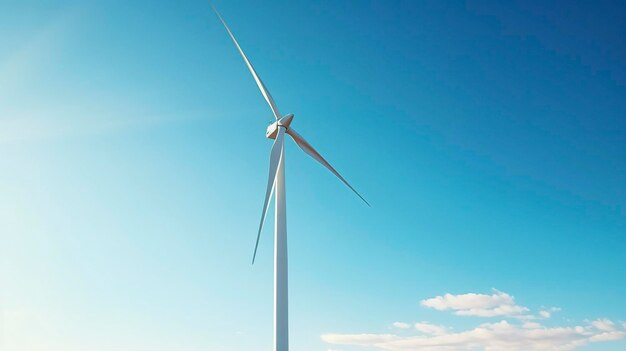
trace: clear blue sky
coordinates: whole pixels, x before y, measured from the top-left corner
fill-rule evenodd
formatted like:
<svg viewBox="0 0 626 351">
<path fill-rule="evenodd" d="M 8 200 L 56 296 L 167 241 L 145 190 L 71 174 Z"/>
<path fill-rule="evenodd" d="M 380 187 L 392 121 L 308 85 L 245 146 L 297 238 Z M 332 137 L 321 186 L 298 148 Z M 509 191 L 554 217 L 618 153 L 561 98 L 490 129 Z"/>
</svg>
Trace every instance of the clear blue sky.
<svg viewBox="0 0 626 351">
<path fill-rule="evenodd" d="M 215 1 L 283 112 L 296 114 L 293 124 L 374 206 L 368 208 L 326 170 L 303 154 L 292 141 L 287 143 L 287 185 L 290 268 L 291 347 L 296 351 L 379 350 L 355 346 L 361 334 L 436 338 L 412 324 L 422 322 L 445 326 L 450 334 L 506 321 L 524 336 L 522 330 L 582 327 L 588 335 L 624 338 L 626 314 L 626 7 L 623 2 L 493 1 Z M 256 265 L 250 264 L 266 182 L 270 141 L 263 137 L 272 114 L 223 28 L 205 1 L 3 1 L 0 5 L 0 225 L 2 267 L 0 348 L 7 351 L 152 350 L 270 350 L 272 342 L 272 219 L 264 229 Z M 479 316 L 458 306 L 431 307 L 425 300 L 446 294 L 491 297 L 515 296 L 503 305 L 522 308 L 520 313 L 494 312 L 499 305 L 482 306 L 496 316 Z M 626 349 L 626 341 L 588 342 L 580 350 L 613 351 Z"/>
</svg>

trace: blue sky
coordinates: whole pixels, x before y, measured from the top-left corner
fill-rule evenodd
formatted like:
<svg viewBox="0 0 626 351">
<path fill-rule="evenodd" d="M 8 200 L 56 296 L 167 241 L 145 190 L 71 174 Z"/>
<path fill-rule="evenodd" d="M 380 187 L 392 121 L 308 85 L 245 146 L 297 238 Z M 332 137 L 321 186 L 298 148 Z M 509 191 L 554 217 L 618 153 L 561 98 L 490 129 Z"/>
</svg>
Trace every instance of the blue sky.
<svg viewBox="0 0 626 351">
<path fill-rule="evenodd" d="M 286 158 L 290 268 L 290 329 L 293 350 L 424 350 L 461 337 L 460 350 L 473 341 L 479 350 L 504 342 L 499 350 L 546 350 L 569 343 L 571 349 L 610 351 L 626 348 L 626 270 L 626 59 L 624 3 L 605 1 L 576 4 L 570 2 L 424 1 L 285 1 L 257 2 L 240 0 L 215 2 L 284 113 L 295 113 L 293 125 L 374 205 L 370 209 L 330 174 L 288 141 Z M 205 1 L 23 1 L 3 0 L 0 15 L 0 199 L 2 350 L 233 350 L 270 349 L 272 342 L 272 224 L 264 230 L 255 266 L 250 263 L 264 192 L 270 143 L 263 135 L 272 115 L 223 28 Z M 538 332 L 545 344 L 531 344 Z M 480 332 L 487 336 L 481 343 L 472 338 Z"/>
</svg>

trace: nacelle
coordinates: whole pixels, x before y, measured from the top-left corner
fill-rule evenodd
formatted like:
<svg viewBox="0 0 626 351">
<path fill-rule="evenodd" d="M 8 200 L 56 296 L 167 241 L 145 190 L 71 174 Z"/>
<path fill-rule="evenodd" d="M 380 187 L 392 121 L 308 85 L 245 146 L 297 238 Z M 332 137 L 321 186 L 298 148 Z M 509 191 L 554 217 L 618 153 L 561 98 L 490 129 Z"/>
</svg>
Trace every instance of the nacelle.
<svg viewBox="0 0 626 351">
<path fill-rule="evenodd" d="M 294 115 L 292 114 L 288 114 L 277 121 L 268 126 L 266 132 L 266 137 L 271 139 L 275 139 L 277 135 L 279 126 L 286 127 L 284 128 L 288 129 L 293 119 Z"/>
</svg>

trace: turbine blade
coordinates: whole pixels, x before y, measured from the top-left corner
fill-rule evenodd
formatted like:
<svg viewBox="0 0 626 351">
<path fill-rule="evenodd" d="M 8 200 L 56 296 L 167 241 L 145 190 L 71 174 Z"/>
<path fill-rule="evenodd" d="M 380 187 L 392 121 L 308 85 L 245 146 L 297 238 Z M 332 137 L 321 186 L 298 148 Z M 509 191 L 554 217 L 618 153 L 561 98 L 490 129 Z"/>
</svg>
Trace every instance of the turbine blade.
<svg viewBox="0 0 626 351">
<path fill-rule="evenodd" d="M 212 8 L 224 26 L 229 35 L 237 48 L 250 71 L 262 94 L 269 105 L 277 121 L 282 117 L 275 102 L 259 76 L 250 62 L 232 33 L 224 20 L 220 14 L 212 3 L 210 3 Z"/>
<path fill-rule="evenodd" d="M 259 242 L 260 236 L 263 226 L 269 204 L 269 201 L 273 191 L 278 167 L 280 159 L 282 156 L 284 141 L 284 136 L 285 128 L 279 128 L 279 130 L 271 150 L 270 157 L 270 166 L 267 187 L 260 223 L 256 240 L 252 263 L 254 264 Z"/>
<path fill-rule="evenodd" d="M 292 128 L 290 127 L 287 132 L 301 149 L 324 166 L 329 170 L 336 176 L 369 206 L 371 206 L 343 177 L 318 153 L 307 141 Z"/>
</svg>

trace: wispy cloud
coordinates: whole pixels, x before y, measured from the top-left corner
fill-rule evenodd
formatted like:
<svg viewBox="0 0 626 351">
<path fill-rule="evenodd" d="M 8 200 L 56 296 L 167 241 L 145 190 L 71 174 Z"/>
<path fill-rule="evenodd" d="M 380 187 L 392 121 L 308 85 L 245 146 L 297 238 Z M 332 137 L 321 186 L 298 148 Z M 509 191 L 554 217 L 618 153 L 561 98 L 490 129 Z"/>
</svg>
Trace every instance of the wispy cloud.
<svg viewBox="0 0 626 351">
<path fill-rule="evenodd" d="M 139 104 L 134 103 L 123 97 L 112 97 L 105 94 L 84 94 L 80 101 L 50 101 L 42 102 L 40 106 L 12 108 L 10 107 L 0 108 L 0 143 L 14 142 L 54 138 L 64 136 L 105 133 L 114 130 L 156 124 L 176 119 L 181 120 L 188 120 L 186 113 L 182 111 L 178 116 L 156 112 L 152 108 Z M 115 101 L 115 103 L 104 107 L 102 101 Z"/>
<path fill-rule="evenodd" d="M 374 333 L 364 334 L 342 334 L 332 333 L 321 335 L 322 339 L 330 344 L 360 346 L 375 348 L 390 351 L 467 351 L 472 350 L 495 351 L 570 351 L 592 343 L 626 339 L 626 325 L 619 325 L 609 319 L 599 319 L 572 326 L 546 326 L 519 316 L 532 316 L 528 308 L 517 305 L 513 297 L 505 293 L 495 290 L 493 295 L 478 294 L 474 293 L 459 295 L 448 294 L 421 301 L 423 306 L 441 311 L 452 310 L 457 315 L 464 316 L 469 315 L 481 317 L 501 317 L 501 321 L 481 324 L 469 330 L 454 332 L 447 327 L 424 322 L 415 323 L 415 328 L 419 333 L 415 335 L 378 334 Z M 543 318 L 548 318 L 551 313 L 560 310 L 556 308 L 540 310 L 546 312 Z M 395 322 L 394 327 L 403 329 L 410 324 L 403 322 Z"/>
<path fill-rule="evenodd" d="M 400 329 L 408 329 L 412 326 L 408 323 L 400 322 L 395 322 L 391 325 L 394 327 Z"/>
<path fill-rule="evenodd" d="M 610 320 L 606 319 L 597 319 L 599 320 L 592 321 L 591 324 L 592 325 L 599 330 L 605 331 L 607 332 L 611 332 L 616 330 L 616 324 Z"/>
<path fill-rule="evenodd" d="M 128 127 L 152 125 L 170 121 L 190 120 L 200 115 L 197 111 L 177 110 L 175 114 L 163 108 L 159 101 L 148 101 L 140 95 L 126 89 L 108 89 L 102 88 L 84 89 L 81 84 L 71 85 L 72 77 L 65 76 L 66 72 L 59 71 L 59 67 L 71 66 L 71 61 L 66 61 L 81 47 L 76 43 L 74 34 L 83 30 L 86 23 L 80 20 L 80 15 L 85 9 L 77 5 L 58 12 L 36 28 L 24 33 L 19 30 L 12 34 L 26 39 L 0 56 L 0 143 L 8 143 L 61 137 L 71 135 L 95 134 Z M 80 81 L 87 78 L 79 76 L 72 78 Z"/>
<path fill-rule="evenodd" d="M 427 322 L 420 322 L 415 324 L 415 329 L 420 332 L 427 334 L 434 335 L 443 335 L 447 333 L 447 328 L 443 326 L 439 325 L 432 324 Z"/>
<path fill-rule="evenodd" d="M 60 12 L 38 28 L 27 33 L 20 35 L 27 38 L 16 47 L 0 57 L 0 100 L 4 100 L 4 102 L 18 91 L 22 89 L 27 82 L 39 73 L 41 68 L 47 64 L 61 53 L 68 37 L 75 25 L 76 21 L 77 13 L 75 8 L 70 8 Z"/>
<path fill-rule="evenodd" d="M 557 312 L 561 310 L 560 308 L 553 307 L 548 309 L 543 309 L 539 311 L 539 316 L 542 318 L 546 319 L 551 317 L 553 313 Z"/>
</svg>

